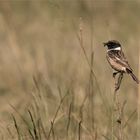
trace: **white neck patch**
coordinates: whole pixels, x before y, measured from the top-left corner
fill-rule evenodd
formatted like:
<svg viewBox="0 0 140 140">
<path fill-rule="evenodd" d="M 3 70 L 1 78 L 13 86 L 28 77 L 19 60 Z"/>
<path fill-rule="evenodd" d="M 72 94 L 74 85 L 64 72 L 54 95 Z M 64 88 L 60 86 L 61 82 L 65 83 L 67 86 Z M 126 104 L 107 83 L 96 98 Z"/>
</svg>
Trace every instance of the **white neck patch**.
<svg viewBox="0 0 140 140">
<path fill-rule="evenodd" d="M 121 50 L 121 47 L 116 47 L 118 48 L 108 49 L 107 51 L 117 50 Z"/>
</svg>

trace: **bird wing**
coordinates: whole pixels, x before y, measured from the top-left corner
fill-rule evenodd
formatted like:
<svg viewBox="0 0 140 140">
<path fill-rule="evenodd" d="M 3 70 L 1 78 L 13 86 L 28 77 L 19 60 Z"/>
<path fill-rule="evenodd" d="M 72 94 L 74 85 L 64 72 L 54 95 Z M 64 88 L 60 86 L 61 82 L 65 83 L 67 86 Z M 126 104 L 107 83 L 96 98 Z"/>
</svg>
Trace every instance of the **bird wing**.
<svg viewBox="0 0 140 140">
<path fill-rule="evenodd" d="M 112 58 L 112 62 L 113 60 L 116 64 L 126 68 L 130 71 L 132 72 L 132 70 L 125 56 L 124 57 L 124 53 L 121 51 L 115 50 L 110 51 L 108 52 L 108 56 L 111 60 Z"/>
</svg>

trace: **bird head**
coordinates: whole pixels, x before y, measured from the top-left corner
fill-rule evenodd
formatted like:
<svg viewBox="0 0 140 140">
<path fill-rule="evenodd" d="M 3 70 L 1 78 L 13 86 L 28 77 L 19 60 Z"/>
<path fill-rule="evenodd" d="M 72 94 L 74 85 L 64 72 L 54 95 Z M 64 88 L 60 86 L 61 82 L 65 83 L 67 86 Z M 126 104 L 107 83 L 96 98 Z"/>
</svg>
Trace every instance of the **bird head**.
<svg viewBox="0 0 140 140">
<path fill-rule="evenodd" d="M 110 40 L 110 41 L 103 43 L 105 48 L 106 46 L 108 49 L 108 50 L 112 49 L 116 50 L 114 49 L 119 49 L 120 48 L 121 50 L 121 45 L 118 41 L 114 40 Z"/>
</svg>

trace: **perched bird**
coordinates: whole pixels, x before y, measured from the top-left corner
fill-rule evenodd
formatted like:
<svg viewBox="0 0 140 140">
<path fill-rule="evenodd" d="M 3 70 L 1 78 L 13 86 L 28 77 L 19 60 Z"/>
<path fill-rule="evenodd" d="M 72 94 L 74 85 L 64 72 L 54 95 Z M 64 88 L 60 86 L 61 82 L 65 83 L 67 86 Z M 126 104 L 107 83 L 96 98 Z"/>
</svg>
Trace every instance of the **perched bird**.
<svg viewBox="0 0 140 140">
<path fill-rule="evenodd" d="M 111 40 L 105 43 L 103 43 L 106 48 L 107 46 L 107 54 L 106 56 L 108 61 L 111 66 L 116 72 L 113 73 L 113 76 L 114 78 L 117 73 L 123 73 L 121 74 L 125 73 L 129 74 L 137 84 L 139 84 L 139 80 L 138 79 L 133 73 L 133 71 L 124 55 L 123 51 L 122 50 L 121 44 L 117 41 L 115 40 Z"/>
</svg>

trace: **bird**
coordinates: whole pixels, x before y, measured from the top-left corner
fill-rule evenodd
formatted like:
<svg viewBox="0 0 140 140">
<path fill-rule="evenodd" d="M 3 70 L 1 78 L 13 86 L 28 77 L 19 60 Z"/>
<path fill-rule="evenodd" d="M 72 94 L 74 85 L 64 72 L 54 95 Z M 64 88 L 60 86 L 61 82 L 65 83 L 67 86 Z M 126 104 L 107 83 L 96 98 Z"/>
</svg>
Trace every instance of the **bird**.
<svg viewBox="0 0 140 140">
<path fill-rule="evenodd" d="M 110 40 L 108 41 L 102 44 L 104 44 L 104 47 L 107 47 L 107 50 L 106 57 L 110 65 L 115 71 L 113 74 L 113 78 L 114 76 L 115 78 L 116 74 L 120 73 L 122 74 L 124 73 L 129 74 L 136 83 L 139 84 L 139 80 L 138 79 L 133 72 L 133 71 L 128 62 L 123 52 L 122 47 L 119 41 L 115 40 Z"/>
</svg>

